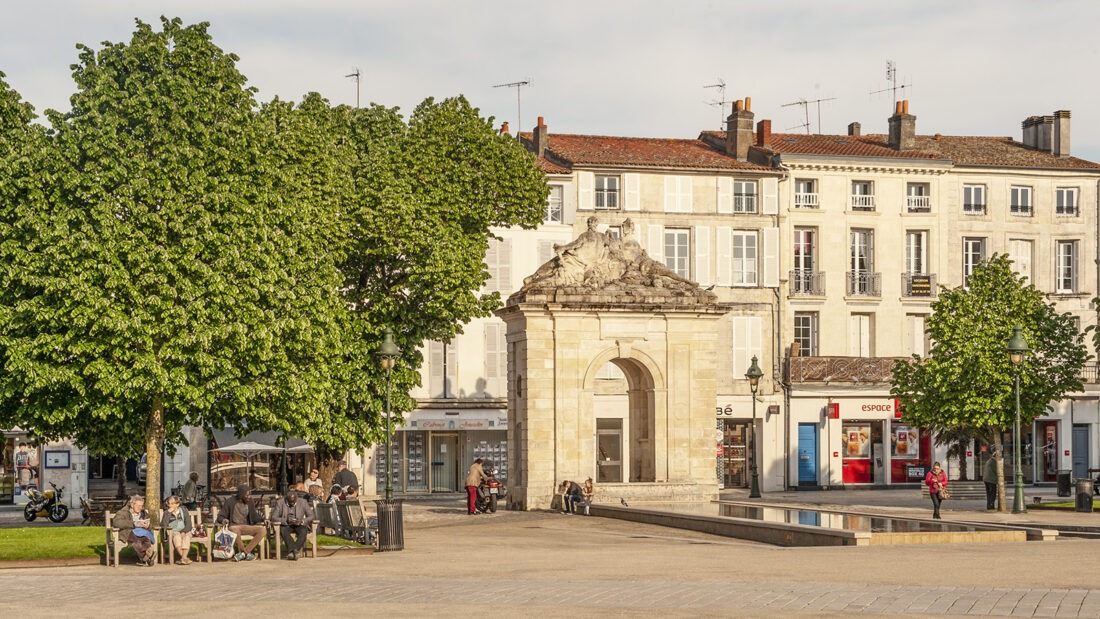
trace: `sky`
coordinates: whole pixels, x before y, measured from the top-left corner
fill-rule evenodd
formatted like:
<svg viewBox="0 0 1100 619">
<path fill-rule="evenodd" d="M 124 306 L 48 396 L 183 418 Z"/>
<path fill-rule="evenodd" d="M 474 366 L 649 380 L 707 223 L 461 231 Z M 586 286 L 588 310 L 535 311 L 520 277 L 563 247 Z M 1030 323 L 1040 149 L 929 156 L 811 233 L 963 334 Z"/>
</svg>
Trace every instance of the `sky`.
<svg viewBox="0 0 1100 619">
<path fill-rule="evenodd" d="M 93 47 L 130 40 L 136 19 L 159 26 L 159 16 L 180 17 L 186 23 L 209 22 L 214 43 L 240 57 L 239 68 L 264 102 L 275 97 L 296 100 L 314 90 L 335 104 L 356 104 L 356 82 L 346 75 L 360 70 L 360 101 L 400 107 L 407 115 L 425 98 L 464 95 L 485 115 L 529 131 L 541 115 L 551 133 L 693 138 L 703 130 L 719 130 L 733 100 L 751 97 L 756 119 L 772 119 L 773 132 L 810 132 L 844 134 L 849 122 L 860 121 L 864 133 L 885 133 L 895 95 L 909 100 L 919 134 L 1006 136 L 1021 139 L 1020 123 L 1028 116 L 1071 110 L 1071 154 L 1100 162 L 1100 36 L 1100 3 L 1093 0 L 896 1 L 590 0 L 381 1 L 365 0 L 38 0 L 6 3 L 0 9 L 0 69 L 9 85 L 37 109 L 67 110 L 78 43 Z M 887 81 L 887 61 L 894 62 L 896 82 Z"/>
</svg>

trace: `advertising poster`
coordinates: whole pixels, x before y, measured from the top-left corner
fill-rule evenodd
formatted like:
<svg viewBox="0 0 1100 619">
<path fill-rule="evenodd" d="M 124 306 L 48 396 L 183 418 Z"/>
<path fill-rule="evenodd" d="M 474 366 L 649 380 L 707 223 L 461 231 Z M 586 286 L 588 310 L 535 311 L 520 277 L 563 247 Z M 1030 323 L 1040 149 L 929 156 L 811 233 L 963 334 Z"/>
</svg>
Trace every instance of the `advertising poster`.
<svg viewBox="0 0 1100 619">
<path fill-rule="evenodd" d="M 919 458 L 919 439 L 920 437 L 919 430 L 915 427 L 904 425 L 894 425 L 892 429 L 891 443 L 892 447 L 892 456 L 899 459 L 915 459 Z"/>
<path fill-rule="evenodd" d="M 844 446 L 844 458 L 854 458 L 865 459 L 870 457 L 870 443 L 871 429 L 870 424 L 860 423 L 848 423 L 843 426 L 842 442 Z"/>
</svg>

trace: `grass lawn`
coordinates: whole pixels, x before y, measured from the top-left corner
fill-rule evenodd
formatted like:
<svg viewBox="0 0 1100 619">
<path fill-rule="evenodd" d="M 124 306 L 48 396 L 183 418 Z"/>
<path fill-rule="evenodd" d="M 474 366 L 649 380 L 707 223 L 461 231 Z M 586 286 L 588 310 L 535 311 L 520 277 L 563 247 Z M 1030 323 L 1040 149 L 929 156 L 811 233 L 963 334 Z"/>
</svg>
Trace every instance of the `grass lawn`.
<svg viewBox="0 0 1100 619">
<path fill-rule="evenodd" d="M 1043 502 L 1026 506 L 1029 510 L 1033 509 L 1059 511 L 1075 511 L 1076 505 L 1074 501 L 1059 501 L 1055 502 Z M 1093 506 L 1093 512 L 1100 511 L 1100 502 L 1094 501 Z"/>
</svg>

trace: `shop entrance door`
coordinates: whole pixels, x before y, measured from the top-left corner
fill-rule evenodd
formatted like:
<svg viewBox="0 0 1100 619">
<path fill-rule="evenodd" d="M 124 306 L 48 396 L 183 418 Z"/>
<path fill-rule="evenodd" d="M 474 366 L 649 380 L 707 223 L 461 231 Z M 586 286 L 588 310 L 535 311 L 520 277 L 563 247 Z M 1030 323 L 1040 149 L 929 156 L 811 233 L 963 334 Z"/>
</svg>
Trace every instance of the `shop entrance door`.
<svg viewBox="0 0 1100 619">
<path fill-rule="evenodd" d="M 457 492 L 461 486 L 458 477 L 460 470 L 459 463 L 458 434 L 431 434 L 431 491 L 436 492 Z"/>
<path fill-rule="evenodd" d="M 798 486 L 805 486 L 814 487 L 818 486 L 817 470 L 818 466 L 817 448 L 818 438 L 818 425 L 814 423 L 800 423 L 798 427 Z"/>
<path fill-rule="evenodd" d="M 723 477 L 723 484 L 724 488 L 744 487 L 748 485 L 746 473 L 747 460 L 746 455 L 748 424 L 743 421 L 725 419 L 723 433 L 723 455 L 722 459 Z"/>
<path fill-rule="evenodd" d="M 1089 446 L 1088 425 L 1080 424 L 1075 424 L 1072 428 L 1072 474 L 1074 478 L 1084 478 L 1089 477 L 1088 472 Z"/>
</svg>

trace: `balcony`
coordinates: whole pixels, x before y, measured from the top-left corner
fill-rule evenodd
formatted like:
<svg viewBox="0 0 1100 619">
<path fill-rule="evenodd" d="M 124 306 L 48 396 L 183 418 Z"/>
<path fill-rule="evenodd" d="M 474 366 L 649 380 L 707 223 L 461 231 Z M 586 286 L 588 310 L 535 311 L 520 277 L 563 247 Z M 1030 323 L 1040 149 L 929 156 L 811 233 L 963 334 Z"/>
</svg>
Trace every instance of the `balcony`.
<svg viewBox="0 0 1100 619">
<path fill-rule="evenodd" d="M 1086 366 L 1081 369 L 1080 380 L 1085 384 L 1095 384 L 1100 383 L 1100 368 L 1096 364 L 1091 366 Z"/>
<path fill-rule="evenodd" d="M 851 196 L 851 210 L 856 211 L 875 211 L 875 199 L 873 195 L 866 195 L 859 194 Z"/>
<path fill-rule="evenodd" d="M 907 209 L 909 213 L 926 213 L 931 211 L 930 196 L 921 196 L 911 195 L 907 197 Z"/>
<path fill-rule="evenodd" d="M 963 203 L 963 214 L 970 215 L 985 215 L 986 211 L 986 205 L 983 203 Z"/>
<path fill-rule="evenodd" d="M 908 297 L 922 297 L 933 298 L 937 297 L 936 278 L 935 274 L 901 273 L 902 285 L 902 295 Z"/>
<path fill-rule="evenodd" d="M 881 384 L 892 382 L 892 370 L 896 361 L 907 359 L 903 357 L 818 357 L 789 357 L 787 367 L 788 379 L 791 383 L 824 382 L 876 383 Z"/>
<path fill-rule="evenodd" d="M 814 209 L 819 208 L 819 201 L 817 193 L 795 193 L 795 202 L 794 204 L 795 208 L 809 208 Z"/>
<path fill-rule="evenodd" d="M 849 296 L 860 296 L 877 297 L 881 296 L 881 274 L 876 272 L 860 271 L 846 272 L 846 294 Z"/>
<path fill-rule="evenodd" d="M 808 270 L 791 270 L 789 276 L 791 296 L 824 296 L 825 292 L 825 272 Z"/>
<path fill-rule="evenodd" d="M 739 193 L 734 195 L 733 209 L 734 213 L 757 213 L 756 200 L 756 194 L 751 194 Z"/>
</svg>

